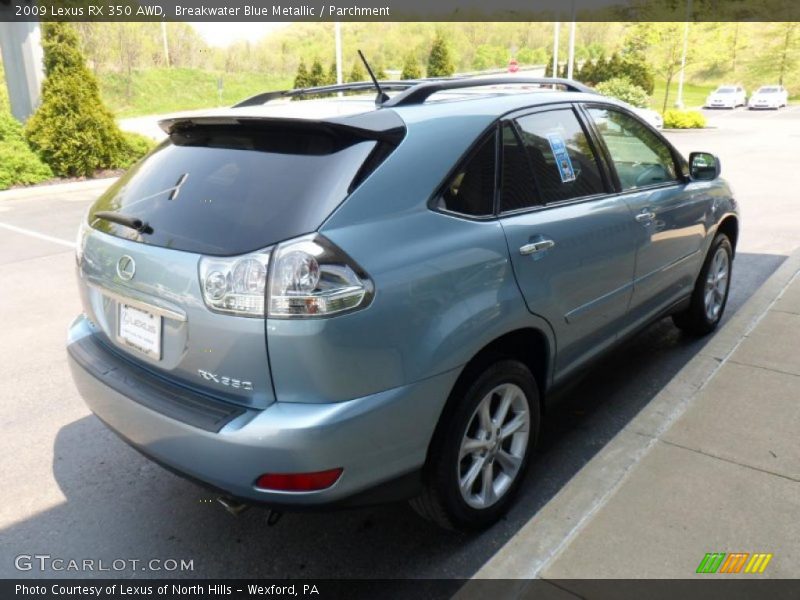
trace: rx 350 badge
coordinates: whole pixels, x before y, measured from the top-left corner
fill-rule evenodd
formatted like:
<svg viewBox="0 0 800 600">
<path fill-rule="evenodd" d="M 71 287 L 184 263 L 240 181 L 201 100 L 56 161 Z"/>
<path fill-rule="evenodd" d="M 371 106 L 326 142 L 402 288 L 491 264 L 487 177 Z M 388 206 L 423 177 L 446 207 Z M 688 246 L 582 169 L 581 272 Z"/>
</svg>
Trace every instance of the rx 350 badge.
<svg viewBox="0 0 800 600">
<path fill-rule="evenodd" d="M 202 369 L 198 369 L 198 373 L 204 380 L 212 382 L 235 389 L 240 389 L 248 391 L 253 391 L 253 386 L 252 382 L 221 375 L 208 371 Z"/>
</svg>

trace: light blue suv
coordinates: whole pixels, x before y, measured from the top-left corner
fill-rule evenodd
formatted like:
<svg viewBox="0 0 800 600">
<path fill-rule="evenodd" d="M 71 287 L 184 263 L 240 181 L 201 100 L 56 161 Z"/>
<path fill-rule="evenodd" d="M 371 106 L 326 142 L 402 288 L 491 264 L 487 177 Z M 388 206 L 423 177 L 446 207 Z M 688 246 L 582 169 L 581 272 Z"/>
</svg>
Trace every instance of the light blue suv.
<svg viewBox="0 0 800 600">
<path fill-rule="evenodd" d="M 725 308 L 739 227 L 736 203 L 713 155 L 695 152 L 687 161 L 628 106 L 568 80 L 503 78 L 387 82 L 374 102 L 364 83 L 263 94 L 211 115 L 163 121 L 169 138 L 94 203 L 79 231 L 77 264 L 83 310 L 68 332 L 68 349 L 74 380 L 92 411 L 124 440 L 161 465 L 216 489 L 230 510 L 258 502 L 276 510 L 340 506 L 408 499 L 422 515 L 450 528 L 471 529 L 489 526 L 509 507 L 531 457 L 551 394 L 612 346 L 665 315 L 690 334 L 709 334 L 717 325 Z"/>
</svg>

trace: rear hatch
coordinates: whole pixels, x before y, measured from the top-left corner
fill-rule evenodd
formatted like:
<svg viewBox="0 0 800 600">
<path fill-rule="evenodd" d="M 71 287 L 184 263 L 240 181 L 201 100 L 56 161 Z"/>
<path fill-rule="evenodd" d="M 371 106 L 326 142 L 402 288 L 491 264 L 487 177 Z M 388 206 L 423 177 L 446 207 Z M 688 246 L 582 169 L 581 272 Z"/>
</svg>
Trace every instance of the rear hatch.
<svg viewBox="0 0 800 600">
<path fill-rule="evenodd" d="M 80 237 L 78 270 L 84 311 L 94 326 L 98 339 L 114 352 L 159 376 L 203 393 L 249 407 L 262 408 L 274 401 L 263 313 L 242 315 L 210 311 L 204 299 L 199 267 L 202 257 L 234 257 L 260 251 L 266 268 L 270 245 L 314 231 L 386 154 L 386 132 L 328 123 L 228 118 L 169 122 L 170 137 L 108 190 L 90 209 Z"/>
</svg>

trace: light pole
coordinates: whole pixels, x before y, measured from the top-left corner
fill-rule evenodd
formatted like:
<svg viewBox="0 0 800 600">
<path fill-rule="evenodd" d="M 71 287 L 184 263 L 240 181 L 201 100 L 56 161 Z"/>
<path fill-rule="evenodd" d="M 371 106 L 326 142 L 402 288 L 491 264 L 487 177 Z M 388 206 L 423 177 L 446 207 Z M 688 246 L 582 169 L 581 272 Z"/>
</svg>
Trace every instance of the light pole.
<svg viewBox="0 0 800 600">
<path fill-rule="evenodd" d="M 568 56 L 568 63 L 567 78 L 572 80 L 573 76 L 574 62 L 575 38 L 576 22 L 573 20 L 570 25 L 569 45 Z"/>
<path fill-rule="evenodd" d="M 166 67 L 169 68 L 170 66 L 170 61 L 168 44 L 167 31 L 167 26 L 165 21 L 161 21 L 161 31 L 162 35 L 163 49 Z"/>
<path fill-rule="evenodd" d="M 571 0 L 571 18 L 569 40 L 568 54 L 567 79 L 573 79 L 574 59 L 575 42 L 576 22 L 575 18 L 576 16 L 576 11 L 575 0 Z"/>
<path fill-rule="evenodd" d="M 680 73 L 679 71 L 678 92 L 675 104 L 676 108 L 684 108 L 683 95 L 686 59 L 688 44 L 689 22 L 691 15 L 691 4 L 692 0 L 687 0 L 687 12 L 684 30 L 682 55 Z"/>
<path fill-rule="evenodd" d="M 554 37 L 553 52 L 552 77 L 558 77 L 558 63 L 559 41 L 560 22 L 554 22 Z"/>
<path fill-rule="evenodd" d="M 337 84 L 341 85 L 343 83 L 342 68 L 342 52 L 341 29 L 341 22 L 335 22 L 335 52 L 336 72 Z"/>
</svg>

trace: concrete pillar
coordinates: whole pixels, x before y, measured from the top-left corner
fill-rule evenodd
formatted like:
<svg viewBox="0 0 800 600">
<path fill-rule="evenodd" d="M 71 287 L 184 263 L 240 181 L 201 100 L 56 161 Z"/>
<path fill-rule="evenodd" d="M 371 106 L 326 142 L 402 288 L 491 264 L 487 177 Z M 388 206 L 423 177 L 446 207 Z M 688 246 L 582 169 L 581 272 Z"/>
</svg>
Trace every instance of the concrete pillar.
<svg viewBox="0 0 800 600">
<path fill-rule="evenodd" d="M 13 116 L 23 122 L 32 114 L 39 105 L 43 71 L 40 27 L 37 22 L 0 22 L 0 46 L 11 107 Z"/>
</svg>

